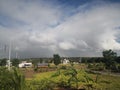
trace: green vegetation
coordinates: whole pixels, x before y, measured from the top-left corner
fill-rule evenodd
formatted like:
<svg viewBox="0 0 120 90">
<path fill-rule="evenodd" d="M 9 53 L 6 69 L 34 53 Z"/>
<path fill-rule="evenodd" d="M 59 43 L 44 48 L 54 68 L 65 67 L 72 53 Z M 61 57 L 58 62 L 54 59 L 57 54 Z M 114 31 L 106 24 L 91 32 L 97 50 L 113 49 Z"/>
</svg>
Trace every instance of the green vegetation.
<svg viewBox="0 0 120 90">
<path fill-rule="evenodd" d="M 5 66 L 7 62 L 7 59 L 5 58 L 1 59 L 0 60 L 0 66 Z"/>
<path fill-rule="evenodd" d="M 119 90 L 120 88 L 120 80 L 119 75 L 116 75 L 115 71 L 120 72 L 120 59 L 114 51 L 110 50 L 106 50 L 102 52 L 103 56 L 102 58 L 83 58 L 82 63 L 81 62 L 80 64 L 78 59 L 74 61 L 74 57 L 72 61 L 72 59 L 70 59 L 70 63 L 65 65 L 61 64 L 61 60 L 59 55 L 57 54 L 54 55 L 53 58 L 54 63 L 49 63 L 49 66 L 45 67 L 43 66 L 42 68 L 37 66 L 38 63 L 43 62 L 43 59 L 39 59 L 35 61 L 32 61 L 34 67 L 30 68 L 17 68 L 19 61 L 20 60 L 14 59 L 13 58 L 12 63 L 14 67 L 13 69 L 11 66 L 11 70 L 9 70 L 5 67 L 6 63 L 6 59 L 1 59 L 0 62 L 0 90 Z M 33 74 L 33 76 L 28 78 L 26 77 L 25 79 L 26 74 L 29 75 L 29 74 Z M 21 74 L 24 73 L 25 75 Z M 47 63 L 49 62 L 48 60 Z M 83 62 L 84 60 L 84 64 Z M 56 67 L 57 65 L 57 69 Z M 114 70 L 114 74 L 113 72 Z M 112 71 L 112 75 L 111 73 Z"/>
<path fill-rule="evenodd" d="M 25 90 L 25 78 L 23 74 L 22 76 L 22 74 L 18 69 L 14 68 L 13 67 L 10 71 L 5 67 L 0 67 L 0 89 L 3 90 Z"/>
<path fill-rule="evenodd" d="M 34 77 L 25 79 L 24 75 L 21 72 L 21 71 L 16 68 L 12 68 L 10 71 L 5 67 L 0 67 L 0 89 L 3 90 L 57 90 L 55 89 L 60 90 L 62 89 L 60 88 L 64 88 L 65 90 L 70 89 L 70 88 L 75 90 L 79 89 L 88 90 L 119 90 L 120 86 L 120 80 L 119 76 L 112 76 L 105 74 L 107 75 L 94 74 L 90 72 L 86 72 L 84 68 L 78 69 L 77 68 L 81 67 L 79 66 L 83 66 L 83 64 L 79 65 L 76 65 L 75 63 L 74 67 L 73 67 L 69 65 L 59 65 L 57 71 L 53 71 L 40 73 L 36 73 L 35 72 Z"/>
<path fill-rule="evenodd" d="M 117 56 L 117 53 L 113 52 L 115 51 L 110 50 L 107 50 L 103 51 L 104 60 L 106 68 L 109 69 L 113 69 L 111 68 L 115 67 L 115 62 L 116 64 L 115 60 Z"/>
<path fill-rule="evenodd" d="M 12 61 L 12 66 L 18 67 L 19 62 L 20 63 L 19 59 L 15 59 L 17 58 L 13 59 L 12 59 L 11 63 Z"/>
<path fill-rule="evenodd" d="M 120 80 L 119 76 L 110 76 L 109 74 L 107 75 L 94 74 L 89 72 L 87 72 L 83 69 L 75 69 L 75 68 L 68 65 L 69 66 L 64 66 L 67 68 L 61 68 L 62 66 L 59 67 L 57 71 L 53 71 L 49 72 L 39 73 L 34 75 L 34 78 L 30 79 L 27 79 L 28 84 L 29 88 L 32 88 L 29 90 L 55 90 L 53 89 L 62 90 L 59 88 L 63 88 L 67 89 L 72 88 L 70 89 L 74 89 L 78 90 L 76 89 L 92 90 L 119 90 L 120 86 Z M 75 64 L 74 66 L 76 66 Z"/>
<path fill-rule="evenodd" d="M 54 54 L 53 57 L 54 64 L 56 65 L 56 66 L 60 64 L 61 62 L 60 56 L 58 54 Z"/>
<path fill-rule="evenodd" d="M 101 71 L 105 70 L 105 64 L 101 62 L 99 63 L 89 63 L 88 65 L 88 69 L 97 71 Z"/>
</svg>

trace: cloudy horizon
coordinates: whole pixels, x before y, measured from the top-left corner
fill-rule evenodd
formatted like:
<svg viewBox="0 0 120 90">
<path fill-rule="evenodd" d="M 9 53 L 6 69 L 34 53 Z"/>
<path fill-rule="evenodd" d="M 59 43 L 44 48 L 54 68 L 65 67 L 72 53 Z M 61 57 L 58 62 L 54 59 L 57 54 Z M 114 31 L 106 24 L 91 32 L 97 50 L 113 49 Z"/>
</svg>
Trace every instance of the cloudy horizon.
<svg viewBox="0 0 120 90">
<path fill-rule="evenodd" d="M 34 57 L 32 58 L 41 57 L 51 57 L 54 55 L 53 54 L 57 53 L 61 56 L 71 56 L 71 57 L 75 56 L 81 57 L 98 56 L 102 56 L 102 51 L 105 50 L 111 49 L 115 51 L 120 55 L 120 35 L 119 37 L 120 31 L 120 2 L 117 0 L 116 1 L 112 0 L 0 0 L 0 57 L 3 57 L 8 56 L 8 47 L 10 42 L 11 42 L 12 52 L 12 56 L 15 57 L 15 53 L 17 52 L 19 57 L 24 58 Z"/>
</svg>

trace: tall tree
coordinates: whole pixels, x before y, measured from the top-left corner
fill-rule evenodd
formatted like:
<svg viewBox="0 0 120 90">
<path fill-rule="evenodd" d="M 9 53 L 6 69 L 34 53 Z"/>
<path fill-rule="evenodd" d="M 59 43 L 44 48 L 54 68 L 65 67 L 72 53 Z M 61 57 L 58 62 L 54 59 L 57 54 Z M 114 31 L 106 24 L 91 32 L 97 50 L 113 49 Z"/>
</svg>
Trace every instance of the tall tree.
<svg viewBox="0 0 120 90">
<path fill-rule="evenodd" d="M 61 63 L 61 59 L 59 55 L 60 54 L 54 54 L 53 57 L 54 64 L 57 66 L 58 65 Z"/>
<path fill-rule="evenodd" d="M 104 62 L 106 66 L 106 68 L 110 69 L 112 66 L 115 66 L 115 60 L 117 56 L 117 53 L 113 51 L 110 49 L 111 50 L 106 50 L 101 53 L 103 53 L 104 61 Z"/>
</svg>

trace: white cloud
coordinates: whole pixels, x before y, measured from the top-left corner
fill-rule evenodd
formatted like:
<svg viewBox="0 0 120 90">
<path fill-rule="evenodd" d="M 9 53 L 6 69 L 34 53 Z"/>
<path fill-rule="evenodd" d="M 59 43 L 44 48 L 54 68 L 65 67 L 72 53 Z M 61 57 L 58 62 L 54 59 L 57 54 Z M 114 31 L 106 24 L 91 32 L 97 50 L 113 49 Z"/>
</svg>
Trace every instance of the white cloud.
<svg viewBox="0 0 120 90">
<path fill-rule="evenodd" d="M 100 48 L 101 49 L 109 49 L 107 48 L 115 49 L 119 49 L 119 42 L 116 41 L 117 35 L 116 37 L 115 32 L 118 33 L 120 33 L 120 32 L 118 29 L 117 32 L 114 28 L 120 25 L 118 20 L 120 19 L 119 13 L 120 14 L 119 8 L 116 8 L 118 7 L 114 5 L 109 7 L 110 6 L 96 7 L 96 8 L 86 12 L 87 13 L 82 13 L 80 12 L 73 16 L 67 21 L 58 27 L 57 29 L 62 29 L 61 36 L 68 40 L 75 39 L 73 40 L 77 42 L 75 43 L 79 43 L 76 41 L 79 40 L 85 41 L 88 46 L 95 50 Z M 109 39 L 109 42 L 101 42 L 103 41 L 101 40 L 106 41 Z M 104 46 L 105 43 L 108 46 Z"/>
<path fill-rule="evenodd" d="M 116 41 L 117 37 L 115 36 L 118 34 L 120 34 L 120 31 L 112 30 L 106 30 L 106 32 L 102 35 L 101 40 L 101 47 L 102 45 L 103 49 L 107 49 L 120 50 L 120 43 Z"/>
<path fill-rule="evenodd" d="M 6 0 L 2 0 L 0 4 L 0 12 L 8 16 L 14 20 L 17 20 L 25 23 L 18 25 L 20 26 L 12 27 L 13 28 L 8 27 L 0 26 L 0 42 L 3 43 L 9 43 L 10 39 L 11 41 L 12 39 L 14 51 L 17 48 L 18 53 L 21 53 L 22 57 L 26 56 L 38 57 L 43 55 L 44 56 L 50 56 L 54 53 L 60 53 L 61 55 L 74 56 L 80 55 L 87 56 L 100 56 L 102 52 L 98 52 L 99 50 L 101 51 L 104 49 L 110 49 L 119 50 L 120 48 L 120 43 L 116 40 L 120 39 L 118 35 L 120 34 L 120 30 L 115 28 L 120 26 L 120 9 L 119 11 L 120 5 L 118 4 L 106 4 L 97 6 L 92 6 L 92 8 L 86 7 L 88 4 L 83 7 L 81 6 L 77 8 L 77 12 L 70 16 L 69 17 L 65 16 L 63 12 L 66 12 L 62 9 L 57 7 L 58 6 L 54 6 L 51 4 L 47 4 L 44 2 L 32 2 L 26 3 L 22 1 L 12 0 L 15 2 L 13 3 L 8 0 L 6 4 Z M 80 10 L 84 8 L 84 12 Z M 63 19 L 64 17 L 64 21 L 62 21 Z M 73 9 L 72 12 L 74 12 Z"/>
<path fill-rule="evenodd" d="M 59 47 L 64 50 L 76 49 L 75 48 L 75 47 L 72 43 L 68 42 L 61 42 L 60 44 L 59 42 Z"/>
<path fill-rule="evenodd" d="M 58 13 L 59 9 L 57 7 L 53 9 L 53 6 L 43 2 L 44 1 L 37 1 L 25 2 L 24 0 L 22 1 L 14 0 L 8 1 L 10 0 L 2 0 L 0 4 L 0 8 L 1 12 L 7 16 L 8 16 L 13 19 L 20 21 L 26 24 L 27 27 L 27 24 L 29 28 L 35 30 L 40 30 L 47 29 L 45 28 L 49 25 L 56 25 L 58 23 L 59 19 L 59 18 L 61 14 L 59 11 Z"/>
</svg>

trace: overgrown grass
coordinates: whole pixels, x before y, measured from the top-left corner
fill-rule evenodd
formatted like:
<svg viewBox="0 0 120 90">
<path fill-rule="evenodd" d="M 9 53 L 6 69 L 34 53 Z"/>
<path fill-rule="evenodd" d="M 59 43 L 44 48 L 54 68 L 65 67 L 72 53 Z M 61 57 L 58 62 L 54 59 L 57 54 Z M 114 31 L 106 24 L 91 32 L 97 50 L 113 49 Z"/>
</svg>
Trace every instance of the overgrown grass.
<svg viewBox="0 0 120 90">
<path fill-rule="evenodd" d="M 84 69 L 77 69 L 78 74 L 77 75 L 78 81 L 79 79 L 78 86 L 79 87 L 81 87 L 86 89 L 86 90 L 90 89 L 88 88 L 89 86 L 93 88 L 93 90 L 120 90 L 120 77 L 118 76 L 103 75 L 93 74 L 87 72 L 86 73 Z M 57 83 L 57 84 L 61 84 L 59 83 L 66 85 L 68 82 L 69 76 L 66 76 L 63 74 L 65 70 L 61 70 L 60 73 L 61 71 L 61 75 L 53 78 L 54 77 L 50 77 L 56 73 L 56 71 L 52 71 L 48 72 L 38 73 L 33 76 L 35 77 L 31 79 L 27 79 L 28 86 L 32 88 L 30 90 L 45 90 L 43 89 L 40 87 L 38 86 L 43 85 L 43 88 L 48 87 L 45 89 L 46 90 L 52 86 L 52 88 L 57 87 L 56 85 L 53 85 Z M 75 85 L 73 82 L 72 86 L 75 87 Z M 51 90 L 53 89 L 48 89 Z"/>
<path fill-rule="evenodd" d="M 114 76 L 104 75 L 100 75 L 99 86 L 100 84 L 101 88 L 107 89 L 110 90 L 120 90 L 120 77 L 118 76 Z"/>
<path fill-rule="evenodd" d="M 48 72 L 38 73 L 34 75 L 34 79 L 36 80 L 40 80 L 44 78 L 50 78 L 53 73 L 55 73 L 55 71 L 52 71 Z"/>
</svg>

